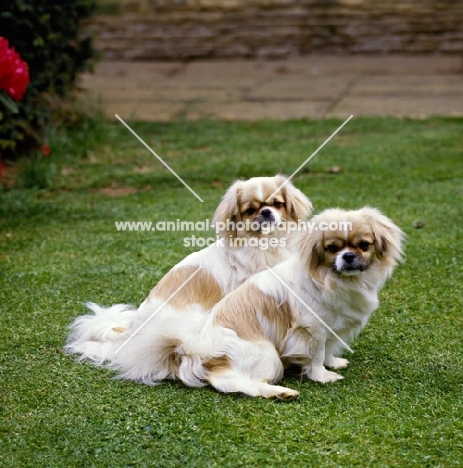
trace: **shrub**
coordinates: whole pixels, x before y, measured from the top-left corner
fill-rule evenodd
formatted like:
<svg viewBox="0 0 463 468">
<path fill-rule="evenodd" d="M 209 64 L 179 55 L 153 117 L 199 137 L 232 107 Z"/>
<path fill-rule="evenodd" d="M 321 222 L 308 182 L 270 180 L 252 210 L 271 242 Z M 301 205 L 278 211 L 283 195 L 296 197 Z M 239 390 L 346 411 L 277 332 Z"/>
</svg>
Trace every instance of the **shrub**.
<svg viewBox="0 0 463 468">
<path fill-rule="evenodd" d="M 47 0 L 9 0 L 2 8 L 0 16 L 0 36 L 5 37 L 28 65 L 31 80 L 23 99 L 17 102 L 18 112 L 16 113 L 0 103 L 0 152 L 6 155 L 14 155 L 25 150 L 41 146 L 46 138 L 46 129 L 54 125 L 64 125 L 72 116 L 69 112 L 69 104 L 63 107 L 62 102 L 72 100 L 76 85 L 77 74 L 90 68 L 95 56 L 90 36 L 82 31 L 81 22 L 91 14 L 95 7 L 95 0 L 68 0 L 61 2 L 51 2 Z"/>
</svg>

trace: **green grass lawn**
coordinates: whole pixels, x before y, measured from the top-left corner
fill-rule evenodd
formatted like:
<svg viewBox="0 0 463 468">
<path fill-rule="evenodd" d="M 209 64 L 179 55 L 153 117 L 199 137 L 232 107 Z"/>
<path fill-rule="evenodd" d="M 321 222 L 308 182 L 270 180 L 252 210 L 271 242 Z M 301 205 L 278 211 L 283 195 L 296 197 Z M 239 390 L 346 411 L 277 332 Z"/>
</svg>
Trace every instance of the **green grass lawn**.
<svg viewBox="0 0 463 468">
<path fill-rule="evenodd" d="M 251 123 L 185 122 L 170 124 L 135 123 L 134 128 L 204 200 L 202 204 L 119 123 L 96 122 L 52 140 L 52 155 L 18 180 L 17 188 L 0 190 L 0 362 L 0 466 L 11 467 L 309 467 L 454 467 L 463 465 L 463 119 L 437 118 L 423 121 L 355 118 L 294 178 L 294 183 L 310 197 L 317 211 L 334 206 L 357 208 L 367 204 L 380 208 L 407 232 L 406 259 L 380 293 L 381 305 L 355 343 L 344 381 L 326 385 L 301 380 L 295 372 L 286 374 L 283 385 L 300 390 L 301 398 L 291 404 L 217 393 L 209 388 L 191 389 L 169 381 L 155 388 L 112 379 L 112 373 L 77 361 L 61 352 L 71 320 L 85 312 L 83 303 L 90 300 L 105 305 L 123 302 L 138 305 L 167 270 L 192 250 L 183 246 L 184 232 L 116 232 L 114 221 L 204 220 L 211 216 L 225 190 L 234 179 L 293 172 L 342 122 L 337 120 Z M 43 171 L 53 176 L 47 183 L 40 182 Z M 339 165 L 338 175 L 326 170 Z"/>
</svg>

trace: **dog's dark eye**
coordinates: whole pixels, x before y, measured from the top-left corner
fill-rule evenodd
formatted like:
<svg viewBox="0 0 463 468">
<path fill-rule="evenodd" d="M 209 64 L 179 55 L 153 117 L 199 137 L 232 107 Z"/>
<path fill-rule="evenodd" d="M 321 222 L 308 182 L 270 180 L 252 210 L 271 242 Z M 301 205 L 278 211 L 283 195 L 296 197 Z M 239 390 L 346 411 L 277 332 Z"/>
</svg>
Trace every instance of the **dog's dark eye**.
<svg viewBox="0 0 463 468">
<path fill-rule="evenodd" d="M 274 203 L 274 207 L 278 209 L 279 208 L 280 208 L 285 204 L 282 202 L 275 201 Z"/>
<path fill-rule="evenodd" d="M 339 249 L 336 245 L 329 245 L 327 248 L 328 251 L 332 253 L 336 253 L 340 250 Z"/>
<path fill-rule="evenodd" d="M 245 211 L 246 214 L 251 215 L 255 213 L 256 211 L 256 209 L 254 208 L 250 208 Z"/>
<path fill-rule="evenodd" d="M 370 243 L 366 241 L 361 241 L 358 246 L 359 246 L 360 250 L 361 250 L 365 252 L 369 249 Z"/>
</svg>

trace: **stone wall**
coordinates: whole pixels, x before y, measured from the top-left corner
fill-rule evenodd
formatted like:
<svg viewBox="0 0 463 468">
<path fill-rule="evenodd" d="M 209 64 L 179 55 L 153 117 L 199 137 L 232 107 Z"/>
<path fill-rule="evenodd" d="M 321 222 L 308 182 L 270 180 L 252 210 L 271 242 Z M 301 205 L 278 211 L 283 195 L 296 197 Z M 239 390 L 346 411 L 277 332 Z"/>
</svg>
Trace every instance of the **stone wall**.
<svg viewBox="0 0 463 468">
<path fill-rule="evenodd" d="M 461 54 L 463 50 L 463 1 L 452 0 L 228 0 L 121 0 L 121 14 L 117 16 L 100 16 L 93 19 L 91 25 L 96 34 L 96 45 L 106 58 L 116 60 L 184 60 L 198 58 L 280 58 L 311 53 L 340 53 L 344 54 L 367 53 L 432 53 Z"/>
</svg>

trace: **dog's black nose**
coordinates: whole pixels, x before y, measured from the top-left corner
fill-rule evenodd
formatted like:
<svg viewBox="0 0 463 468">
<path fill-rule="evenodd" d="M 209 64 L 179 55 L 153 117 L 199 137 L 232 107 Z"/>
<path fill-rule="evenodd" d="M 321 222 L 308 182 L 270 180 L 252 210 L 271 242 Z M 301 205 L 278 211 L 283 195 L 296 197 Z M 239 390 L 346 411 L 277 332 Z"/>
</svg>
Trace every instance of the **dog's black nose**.
<svg viewBox="0 0 463 468">
<path fill-rule="evenodd" d="M 347 252 L 343 254 L 343 257 L 342 257 L 345 262 L 349 264 L 353 262 L 356 257 L 357 256 L 353 253 L 351 252 Z"/>
<path fill-rule="evenodd" d="M 266 217 L 272 216 L 270 215 L 272 214 L 271 210 L 266 208 L 261 211 L 261 216 Z"/>
</svg>

